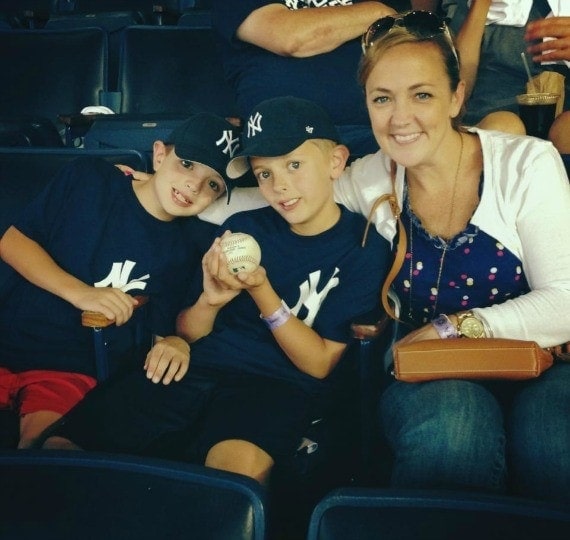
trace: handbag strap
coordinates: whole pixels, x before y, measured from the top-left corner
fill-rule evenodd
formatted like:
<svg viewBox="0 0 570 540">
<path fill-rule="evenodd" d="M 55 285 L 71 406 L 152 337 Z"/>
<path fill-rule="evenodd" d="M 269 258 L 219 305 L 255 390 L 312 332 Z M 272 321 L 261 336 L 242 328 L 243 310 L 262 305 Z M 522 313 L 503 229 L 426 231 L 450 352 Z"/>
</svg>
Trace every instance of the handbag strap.
<svg viewBox="0 0 570 540">
<path fill-rule="evenodd" d="M 392 305 L 390 304 L 388 294 L 390 287 L 404 262 L 407 242 L 407 237 L 406 232 L 401 220 L 401 210 L 398 203 L 395 191 L 395 185 L 397 166 L 396 161 L 391 161 L 391 172 L 392 193 L 382 195 L 376 199 L 372 206 L 367 219 L 367 224 L 363 235 L 362 246 L 364 247 L 368 233 L 374 214 L 379 206 L 385 202 L 389 203 L 391 211 L 397 222 L 398 241 L 393 263 L 391 268 L 383 284 L 381 291 L 381 303 L 386 313 L 394 320 L 398 320 Z"/>
</svg>

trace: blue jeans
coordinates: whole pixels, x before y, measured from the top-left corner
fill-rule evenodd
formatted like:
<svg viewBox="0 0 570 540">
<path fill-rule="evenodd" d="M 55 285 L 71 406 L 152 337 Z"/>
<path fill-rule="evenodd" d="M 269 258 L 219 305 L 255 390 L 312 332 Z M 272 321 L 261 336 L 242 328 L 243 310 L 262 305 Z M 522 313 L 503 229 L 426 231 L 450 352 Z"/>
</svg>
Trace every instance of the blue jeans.
<svg viewBox="0 0 570 540">
<path fill-rule="evenodd" d="M 464 489 L 512 493 L 524 496 L 570 502 L 570 364 L 557 363 L 539 378 L 528 382 L 504 383 L 483 383 L 461 380 L 446 380 L 415 384 L 394 382 L 382 394 L 379 408 L 381 425 L 394 455 L 392 486 L 399 487 Z"/>
</svg>

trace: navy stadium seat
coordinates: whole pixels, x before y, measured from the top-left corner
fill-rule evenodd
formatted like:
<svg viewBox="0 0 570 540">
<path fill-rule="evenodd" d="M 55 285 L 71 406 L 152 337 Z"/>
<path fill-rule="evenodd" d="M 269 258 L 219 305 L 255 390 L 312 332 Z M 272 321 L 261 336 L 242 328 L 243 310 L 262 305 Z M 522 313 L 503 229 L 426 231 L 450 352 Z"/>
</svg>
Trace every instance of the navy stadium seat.
<svg viewBox="0 0 570 540">
<path fill-rule="evenodd" d="M 83 13 L 64 13 L 51 16 L 45 24 L 45 29 L 76 29 L 92 27 L 99 27 L 103 29 L 108 37 L 108 84 L 111 91 L 116 89 L 118 77 L 120 45 L 122 33 L 126 27 L 147 22 L 143 15 L 137 11 L 111 11 L 109 12 Z"/>
<path fill-rule="evenodd" d="M 106 33 L 99 27 L 73 30 L 0 30 L 0 70 L 4 82 L 0 88 L 0 118 L 29 115 L 46 118 L 58 126 L 58 115 L 66 113 L 78 113 L 84 106 L 100 104 L 101 97 L 108 91 L 108 42 Z"/>
<path fill-rule="evenodd" d="M 536 540 L 540 539 L 559 540 L 570 538 L 570 507 L 557 504 L 505 496 L 449 491 L 396 490 L 364 488 L 341 488 L 326 495 L 314 509 L 310 521 L 307 540 L 434 540 Z"/>
<path fill-rule="evenodd" d="M 37 29 L 42 28 L 55 8 L 56 0 L 0 0 L 0 14 L 6 17 L 9 22 L 10 27 L 17 28 Z"/>
<path fill-rule="evenodd" d="M 0 476 L 3 480 L 0 495 L 0 540 L 7 540 L 137 540 L 178 539 L 223 540 L 263 540 L 266 536 L 264 492 L 256 482 L 243 476 L 198 466 L 162 460 L 86 452 L 21 450 L 17 451 L 0 451 Z"/>
<path fill-rule="evenodd" d="M 118 88 L 122 96 L 121 113 L 153 115 L 158 113 L 177 114 L 184 118 L 197 110 L 209 111 L 225 117 L 237 116 L 237 111 L 232 90 L 224 78 L 223 69 L 220 61 L 217 40 L 213 30 L 186 27 L 138 25 L 129 27 L 124 31 L 120 63 Z"/>
<path fill-rule="evenodd" d="M 64 140 L 53 122 L 49 119 L 44 117 L 29 115 L 15 115 L 8 114 L 0 116 L 0 147 L 60 147 L 64 146 Z"/>
</svg>

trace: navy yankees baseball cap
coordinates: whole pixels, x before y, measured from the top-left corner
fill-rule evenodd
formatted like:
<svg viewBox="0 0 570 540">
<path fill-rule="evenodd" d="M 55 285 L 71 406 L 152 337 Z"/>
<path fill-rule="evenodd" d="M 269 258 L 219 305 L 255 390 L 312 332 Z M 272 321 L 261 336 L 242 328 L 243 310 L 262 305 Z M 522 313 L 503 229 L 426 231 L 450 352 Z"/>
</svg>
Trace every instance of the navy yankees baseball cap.
<svg viewBox="0 0 570 540">
<path fill-rule="evenodd" d="M 200 112 L 190 117 L 172 131 L 165 144 L 174 145 L 174 151 L 180 159 L 197 162 L 210 167 L 219 173 L 222 177 L 226 186 L 227 201 L 229 204 L 231 189 L 235 186 L 226 173 L 227 164 L 239 149 L 239 130 L 223 118 L 210 113 Z"/>
<path fill-rule="evenodd" d="M 241 141 L 243 149 L 234 156 L 227 165 L 226 173 L 229 178 L 237 178 L 245 174 L 250 169 L 249 158 L 254 156 L 263 157 L 275 157 L 284 155 L 289 153 L 309 139 L 328 139 L 336 142 L 340 142 L 338 131 L 328 113 L 319 105 L 311 101 L 291 96 L 285 96 L 266 100 L 257 105 L 250 114 L 244 127 Z"/>
</svg>

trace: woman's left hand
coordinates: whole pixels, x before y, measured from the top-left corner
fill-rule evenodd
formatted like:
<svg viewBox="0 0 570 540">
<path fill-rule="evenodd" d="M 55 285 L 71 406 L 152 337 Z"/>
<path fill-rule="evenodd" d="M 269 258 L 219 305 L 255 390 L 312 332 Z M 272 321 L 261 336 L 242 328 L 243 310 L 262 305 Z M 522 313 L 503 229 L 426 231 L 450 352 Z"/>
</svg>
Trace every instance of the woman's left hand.
<svg viewBox="0 0 570 540">
<path fill-rule="evenodd" d="M 398 341 L 397 344 L 400 345 L 420 341 L 431 339 L 441 339 L 435 328 L 430 322 L 422 327 L 419 328 L 411 332 Z"/>
</svg>

